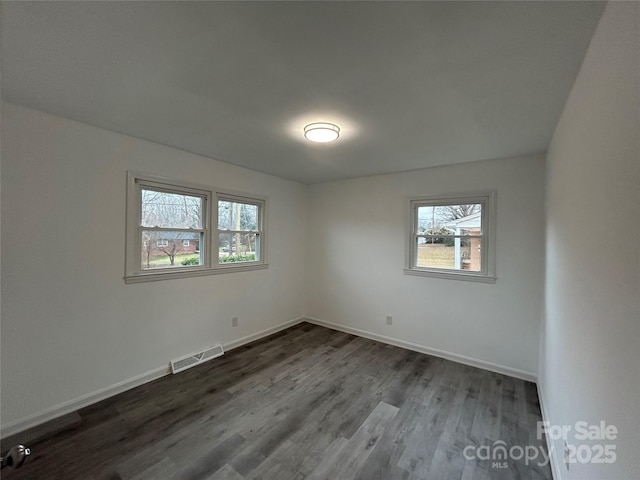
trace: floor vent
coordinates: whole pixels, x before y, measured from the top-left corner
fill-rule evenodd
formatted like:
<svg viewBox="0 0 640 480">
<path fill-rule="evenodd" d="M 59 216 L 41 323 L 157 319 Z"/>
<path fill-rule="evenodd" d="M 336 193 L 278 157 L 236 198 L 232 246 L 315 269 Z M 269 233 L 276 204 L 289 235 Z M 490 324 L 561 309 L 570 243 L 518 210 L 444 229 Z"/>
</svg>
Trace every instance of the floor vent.
<svg viewBox="0 0 640 480">
<path fill-rule="evenodd" d="M 224 355 L 224 353 L 222 345 L 217 345 L 196 353 L 190 354 L 172 361 L 170 362 L 172 374 L 177 373 L 207 361 Z"/>
</svg>

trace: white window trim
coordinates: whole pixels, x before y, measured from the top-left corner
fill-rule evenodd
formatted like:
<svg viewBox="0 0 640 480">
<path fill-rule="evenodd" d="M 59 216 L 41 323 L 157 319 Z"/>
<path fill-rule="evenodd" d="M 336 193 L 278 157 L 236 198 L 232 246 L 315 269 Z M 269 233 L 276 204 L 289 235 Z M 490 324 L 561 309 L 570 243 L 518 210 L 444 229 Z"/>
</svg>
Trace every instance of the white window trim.
<svg viewBox="0 0 640 480">
<path fill-rule="evenodd" d="M 189 247 L 190 245 L 190 240 L 188 239 L 183 239 L 182 242 L 182 246 L 185 247 Z"/>
<path fill-rule="evenodd" d="M 124 280 L 126 284 L 229 273 L 268 269 L 267 259 L 266 240 L 267 235 L 266 229 L 266 197 L 227 190 L 144 173 L 128 171 L 127 176 L 125 268 Z M 204 239 L 199 248 L 204 257 L 204 265 L 146 270 L 141 269 L 140 234 L 141 229 L 139 223 L 141 211 L 139 184 L 149 184 L 165 187 L 170 191 L 201 195 L 206 203 L 204 223 Z M 218 198 L 234 198 L 241 201 L 260 205 L 260 251 L 259 260 L 251 262 L 218 264 L 218 234 L 217 236 Z"/>
<path fill-rule="evenodd" d="M 408 199 L 408 212 L 405 230 L 406 234 L 405 265 L 404 271 L 405 275 L 421 276 L 453 280 L 460 280 L 484 283 L 496 283 L 495 261 L 496 257 L 496 201 L 497 193 L 493 191 L 478 192 L 432 196 L 416 196 Z M 417 252 L 414 246 L 417 225 L 416 216 L 416 210 L 419 205 L 469 204 L 478 203 L 483 204 L 482 213 L 483 239 L 482 272 L 477 272 L 421 267 L 416 266 L 416 256 Z"/>
<path fill-rule="evenodd" d="M 265 247 L 265 206 L 266 200 L 255 196 L 251 197 L 237 193 L 226 191 L 224 192 L 218 192 L 216 200 L 216 213 L 214 217 L 215 224 L 214 229 L 216 240 L 216 244 L 215 267 L 220 270 L 231 269 L 237 269 L 240 265 L 245 266 L 261 265 L 265 262 L 264 258 L 266 250 Z M 258 234 L 259 242 L 258 260 L 249 262 L 231 263 L 219 263 L 218 251 L 219 234 L 228 232 L 218 228 L 218 203 L 221 201 L 226 201 L 253 205 L 257 205 L 259 209 L 259 228 L 254 232 Z"/>
</svg>

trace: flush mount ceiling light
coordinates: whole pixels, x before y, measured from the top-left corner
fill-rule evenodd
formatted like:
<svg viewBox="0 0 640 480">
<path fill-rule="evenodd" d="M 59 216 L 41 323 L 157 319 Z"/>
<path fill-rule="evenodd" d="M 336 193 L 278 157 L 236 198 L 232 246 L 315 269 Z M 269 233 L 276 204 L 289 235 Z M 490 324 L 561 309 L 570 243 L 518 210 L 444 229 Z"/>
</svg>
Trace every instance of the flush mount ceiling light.
<svg viewBox="0 0 640 480">
<path fill-rule="evenodd" d="M 323 123 L 313 123 L 309 124 L 304 127 L 304 134 L 307 139 L 311 141 L 323 143 L 335 141 L 339 136 L 340 128 L 336 125 L 329 123 L 321 122 Z"/>
</svg>

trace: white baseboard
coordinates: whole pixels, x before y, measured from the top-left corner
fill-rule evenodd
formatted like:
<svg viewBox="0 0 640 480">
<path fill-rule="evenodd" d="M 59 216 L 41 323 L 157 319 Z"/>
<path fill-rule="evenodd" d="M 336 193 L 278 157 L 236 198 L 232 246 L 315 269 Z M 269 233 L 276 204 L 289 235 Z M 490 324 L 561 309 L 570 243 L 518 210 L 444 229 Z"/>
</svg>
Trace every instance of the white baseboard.
<svg viewBox="0 0 640 480">
<path fill-rule="evenodd" d="M 107 387 L 62 403 L 23 418 L 2 425 L 1 434 L 3 438 L 23 431 L 90 405 L 123 392 L 154 380 L 171 373 L 168 365 L 160 367 Z"/>
<path fill-rule="evenodd" d="M 170 374 L 169 362 L 167 365 L 162 366 L 115 384 L 62 403 L 25 417 L 7 423 L 0 428 L 0 436 L 4 438 L 26 430 L 93 404 L 136 387 Z M 224 351 L 228 351 L 280 331 L 304 321 L 304 317 L 299 317 L 245 337 L 223 344 Z"/>
<path fill-rule="evenodd" d="M 223 344 L 225 351 L 229 351 L 305 321 L 322 326 L 419 352 L 436 356 L 460 363 L 488 370 L 529 381 L 536 382 L 536 375 L 532 373 L 437 349 L 341 325 L 311 317 L 299 317 L 261 331 Z M 93 404 L 110 397 L 157 379 L 170 373 L 169 366 L 165 365 L 102 389 L 65 402 L 28 416 L 8 423 L 1 427 L 1 436 L 6 437 L 23 431 Z M 556 464 L 553 469 L 558 469 Z M 545 417 L 543 408 L 543 419 Z"/>
<path fill-rule="evenodd" d="M 558 480 L 562 480 L 563 477 L 555 450 L 553 449 L 553 445 L 548 435 L 545 432 L 545 437 L 547 448 L 550 458 L 550 463 L 553 479 Z M 551 420 L 546 405 L 546 398 L 541 381 L 537 385 L 539 402 L 541 409 L 542 420 L 551 424 Z"/>
<path fill-rule="evenodd" d="M 535 373 L 529 372 L 482 360 L 421 345 L 374 333 L 311 317 L 306 317 L 307 322 L 315 324 L 336 330 L 388 344 L 414 351 L 435 356 L 456 362 L 491 371 L 535 383 L 537 381 L 537 377 Z"/>
<path fill-rule="evenodd" d="M 223 347 L 225 351 L 231 350 L 265 337 L 305 321 L 306 317 L 299 317 L 269 328 L 248 336 L 223 344 Z"/>
</svg>

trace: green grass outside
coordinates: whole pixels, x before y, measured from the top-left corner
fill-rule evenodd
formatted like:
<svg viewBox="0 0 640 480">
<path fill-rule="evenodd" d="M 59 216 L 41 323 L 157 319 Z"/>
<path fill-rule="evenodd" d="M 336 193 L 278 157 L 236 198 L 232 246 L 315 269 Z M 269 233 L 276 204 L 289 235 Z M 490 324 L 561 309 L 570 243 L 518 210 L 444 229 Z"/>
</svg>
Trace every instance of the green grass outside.
<svg viewBox="0 0 640 480">
<path fill-rule="evenodd" d="M 149 265 L 150 268 L 155 268 L 167 266 L 171 266 L 171 264 L 168 256 L 164 256 L 160 257 L 156 257 L 150 260 Z M 179 254 L 175 255 L 174 266 L 181 266 L 184 260 L 192 258 L 199 259 L 199 254 L 195 253 L 196 254 Z M 145 266 L 146 268 L 146 261 Z"/>
<path fill-rule="evenodd" d="M 423 244 L 418 246 L 418 266 L 429 267 L 454 268 L 454 247 L 450 247 L 440 244 Z M 149 266 L 151 268 L 170 266 L 169 256 L 157 257 L 151 260 Z M 175 256 L 174 266 L 181 266 L 184 260 L 192 258 L 198 259 L 200 254 L 179 254 Z"/>
<path fill-rule="evenodd" d="M 427 267 L 454 268 L 454 247 L 450 247 L 440 244 L 423 244 L 418 246 L 418 266 Z M 170 266 L 169 256 L 157 257 L 151 260 L 149 267 L 154 268 Z M 198 259 L 200 254 L 179 254 L 175 256 L 174 266 L 181 266 L 184 260 L 192 258 Z"/>
<path fill-rule="evenodd" d="M 169 256 L 164 256 L 160 257 L 156 257 L 150 260 L 148 268 L 155 268 L 166 267 L 171 266 Z M 175 255 L 174 266 L 182 266 L 182 262 L 189 259 L 199 259 L 199 253 L 195 253 L 193 254 L 179 254 Z M 250 252 L 245 255 L 250 256 L 255 255 L 254 252 Z M 145 262 L 143 267 L 147 268 Z M 235 255 L 231 255 L 231 257 L 236 257 Z M 224 258 L 224 254 L 221 258 Z"/>
<path fill-rule="evenodd" d="M 453 269 L 455 264 L 455 247 L 451 246 L 451 247 L 441 244 L 422 244 L 418 246 L 418 266 L 423 267 L 436 267 Z"/>
</svg>

